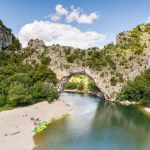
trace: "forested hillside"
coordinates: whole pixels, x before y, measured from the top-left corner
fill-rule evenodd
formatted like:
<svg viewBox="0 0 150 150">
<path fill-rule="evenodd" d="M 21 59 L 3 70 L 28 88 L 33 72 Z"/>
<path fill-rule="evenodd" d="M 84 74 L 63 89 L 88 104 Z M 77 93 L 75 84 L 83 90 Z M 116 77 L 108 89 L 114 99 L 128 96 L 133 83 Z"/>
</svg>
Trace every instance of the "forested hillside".
<svg viewBox="0 0 150 150">
<path fill-rule="evenodd" d="M 56 78 L 63 72 L 74 69 L 78 70 L 78 68 L 88 69 L 94 77 L 92 78 L 98 83 L 97 86 L 102 89 L 109 95 L 110 99 L 115 99 L 145 102 L 149 102 L 150 100 L 149 96 L 150 90 L 149 84 L 150 77 L 149 69 L 150 62 L 149 58 L 150 54 L 150 24 L 142 24 L 130 31 L 123 32 L 118 35 L 116 44 L 111 43 L 107 45 L 102 49 L 96 47 L 83 50 L 67 46 L 54 45 L 50 46 L 45 46 L 43 42 L 38 40 L 30 40 L 26 48 L 21 48 L 21 45 L 18 39 L 13 36 L 12 41 L 7 47 L 4 51 L 0 51 L 0 106 L 22 106 L 32 104 L 41 101 L 46 100 L 51 101 L 55 99 L 58 95 L 56 85 L 60 80 Z M 74 87 L 79 89 L 84 87 L 81 81 L 80 85 L 70 82 L 65 86 L 70 88 Z M 60 73 L 56 77 L 56 73 Z M 52 70 L 57 71 L 54 73 Z M 147 68 L 148 70 L 144 72 Z M 141 72 L 143 74 L 140 76 Z M 134 77 L 139 76 L 136 78 Z"/>
<path fill-rule="evenodd" d="M 5 106 L 7 107 L 12 106 L 22 106 L 31 104 L 39 102 L 45 100 L 51 101 L 57 97 L 57 91 L 55 88 L 57 81 L 56 75 L 48 67 L 44 62 L 40 64 L 37 64 L 34 66 L 24 63 L 23 60 L 29 56 L 32 52 L 34 50 L 26 49 L 21 49 L 21 44 L 20 44 L 18 39 L 14 37 L 13 38 L 12 43 L 6 48 L 8 49 L 4 51 L 0 51 L 0 107 Z"/>
</svg>

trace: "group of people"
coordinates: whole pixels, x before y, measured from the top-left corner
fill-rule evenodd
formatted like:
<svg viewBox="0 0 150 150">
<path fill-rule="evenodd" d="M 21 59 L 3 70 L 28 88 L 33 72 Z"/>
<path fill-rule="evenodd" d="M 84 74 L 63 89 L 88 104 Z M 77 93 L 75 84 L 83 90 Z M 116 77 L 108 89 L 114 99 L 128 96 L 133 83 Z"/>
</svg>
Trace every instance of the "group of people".
<svg viewBox="0 0 150 150">
<path fill-rule="evenodd" d="M 34 126 L 38 126 L 41 121 L 39 118 L 33 118 L 32 116 L 31 121 L 35 122 L 34 123 Z"/>
</svg>

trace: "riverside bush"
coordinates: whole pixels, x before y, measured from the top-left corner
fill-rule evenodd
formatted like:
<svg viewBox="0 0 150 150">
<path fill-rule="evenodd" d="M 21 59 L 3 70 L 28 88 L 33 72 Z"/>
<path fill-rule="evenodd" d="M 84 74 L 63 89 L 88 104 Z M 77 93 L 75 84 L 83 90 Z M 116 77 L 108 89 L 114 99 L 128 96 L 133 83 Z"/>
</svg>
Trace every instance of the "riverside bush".
<svg viewBox="0 0 150 150">
<path fill-rule="evenodd" d="M 147 69 L 146 71 L 139 76 L 137 77 L 132 81 L 128 81 L 126 85 L 123 87 L 121 91 L 118 95 L 118 99 L 122 101 L 124 100 L 135 101 L 142 103 L 150 103 L 150 69 Z"/>
</svg>

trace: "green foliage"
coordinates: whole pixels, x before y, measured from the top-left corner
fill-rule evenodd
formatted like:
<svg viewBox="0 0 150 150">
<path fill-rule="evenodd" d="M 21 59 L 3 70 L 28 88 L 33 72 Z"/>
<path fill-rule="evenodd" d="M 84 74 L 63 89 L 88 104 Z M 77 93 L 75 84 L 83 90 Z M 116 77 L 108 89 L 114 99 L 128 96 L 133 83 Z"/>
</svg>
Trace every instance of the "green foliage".
<svg viewBox="0 0 150 150">
<path fill-rule="evenodd" d="M 105 46 L 104 47 L 103 49 L 95 48 L 97 47 L 91 48 L 86 49 L 88 50 L 83 50 L 77 49 L 73 50 L 67 49 L 65 51 L 66 60 L 70 63 L 75 63 L 77 62 L 83 66 L 87 67 L 87 66 L 92 69 L 97 71 L 101 71 L 104 67 L 106 67 L 113 70 L 116 70 L 116 65 L 118 60 L 119 61 L 121 65 L 125 66 L 125 68 L 128 68 L 128 63 L 127 56 L 126 54 L 130 53 L 131 55 L 129 59 L 129 61 L 133 60 L 133 59 L 137 58 L 137 55 L 140 55 L 147 46 L 141 39 L 143 33 L 150 33 L 150 24 L 146 24 L 145 26 L 144 24 L 138 26 L 132 30 L 127 32 L 123 32 L 119 34 L 120 36 L 120 42 L 117 43 L 119 44 L 115 44 L 111 43 Z"/>
<path fill-rule="evenodd" d="M 50 57 L 45 56 L 47 55 L 45 50 L 39 57 L 41 63 L 37 65 L 36 59 L 30 61 L 32 65 L 25 64 L 25 60 L 35 53 L 38 54 L 37 50 L 32 48 L 28 48 L 21 50 L 21 45 L 18 39 L 13 36 L 13 42 L 8 46 L 8 50 L 5 52 L 0 52 L 0 106 L 8 106 L 8 102 L 10 107 L 21 105 L 25 105 L 38 102 L 39 101 L 46 100 L 51 101 L 57 97 L 57 92 L 55 88 L 57 81 L 56 76 L 52 70 L 47 67 L 51 61 Z M 150 33 L 150 24 L 140 25 L 128 32 L 130 35 L 123 37 L 123 40 L 121 44 L 116 44 L 111 43 L 107 45 L 102 49 L 94 47 L 87 50 L 83 50 L 79 49 L 74 50 L 70 47 L 65 47 L 64 52 L 66 59 L 69 63 L 78 63 L 97 71 L 99 71 L 105 67 L 114 72 L 115 72 L 116 68 L 117 61 L 126 68 L 128 68 L 128 61 L 134 61 L 132 60 L 138 57 L 136 56 L 141 54 L 147 45 L 141 42 L 141 36 L 145 33 Z M 119 99 L 122 100 L 126 99 L 131 100 L 144 101 L 149 101 L 150 86 L 149 79 L 149 74 L 147 70 L 141 77 L 137 77 L 135 81 L 130 81 L 124 88 L 121 92 Z M 94 83 L 79 75 L 76 79 L 71 80 L 66 84 L 66 88 L 70 89 L 87 90 L 93 91 L 98 90 Z M 110 80 L 111 84 L 115 86 L 119 82 L 123 82 L 123 76 L 119 74 L 115 74 Z M 11 34 L 11 30 L 5 27 L 0 20 L 0 27 L 6 29 L 6 34 Z M 126 55 L 128 51 L 131 55 L 127 61 Z M 66 63 L 62 67 L 68 68 L 70 64 Z M 124 36 L 124 32 L 119 35 Z"/>
<path fill-rule="evenodd" d="M 91 91 L 95 91 L 93 92 L 99 91 L 99 89 L 92 80 L 89 80 L 88 87 L 88 89 Z"/>
<path fill-rule="evenodd" d="M 45 65 L 49 65 L 51 61 L 51 58 L 50 57 L 46 57 L 43 53 L 40 57 L 41 61 L 41 63 Z"/>
<path fill-rule="evenodd" d="M 11 43 L 8 47 L 8 50 L 12 51 L 16 51 L 21 49 L 21 45 L 18 39 L 14 37 L 13 38 L 12 45 Z"/>
<path fill-rule="evenodd" d="M 57 97 L 57 92 L 55 88 L 56 84 L 57 84 L 57 80 L 56 76 L 53 71 L 48 68 L 47 63 L 42 64 L 38 64 L 33 66 L 27 64 L 23 64 L 23 60 L 30 55 L 36 50 L 32 49 L 28 49 L 29 51 L 25 49 L 23 53 L 18 52 L 20 53 L 15 54 L 14 51 L 10 51 L 7 53 L 8 51 L 0 52 L 0 107 L 3 106 L 4 108 L 8 108 L 4 106 L 9 104 L 9 107 L 14 107 L 27 105 L 35 103 L 41 101 L 46 100 L 51 101 Z"/>
<path fill-rule="evenodd" d="M 0 95 L 0 107 L 6 105 L 6 96 L 1 94 Z"/>
<path fill-rule="evenodd" d="M 148 32 L 150 35 L 150 23 L 149 23 L 145 25 L 145 32 Z"/>
<path fill-rule="evenodd" d="M 14 85 L 10 87 L 9 87 L 7 99 L 8 103 L 13 106 L 23 105 L 23 106 L 28 104 L 32 104 L 33 100 L 32 102 L 32 96 L 29 92 L 29 88 L 28 90 L 23 84 L 17 84 L 19 85 Z"/>
<path fill-rule="evenodd" d="M 116 77 L 114 75 L 110 80 L 112 86 L 116 86 L 116 85 L 118 81 Z"/>
<path fill-rule="evenodd" d="M 116 86 L 119 81 L 121 83 L 124 82 L 123 75 L 119 73 L 115 73 L 117 74 L 111 78 L 110 81 L 112 86 Z"/>
<path fill-rule="evenodd" d="M 111 51 L 115 49 L 115 45 L 111 43 L 112 44 L 108 44 L 105 48 L 101 50 L 97 48 L 91 48 L 85 51 L 86 50 L 78 50 L 80 49 L 74 50 L 75 51 L 69 53 L 65 53 L 67 61 L 70 63 L 79 62 L 83 62 L 84 66 L 87 66 L 95 70 L 99 71 L 104 67 L 109 65 L 114 71 L 116 69 L 116 65 L 111 56 L 110 50 Z"/>
<path fill-rule="evenodd" d="M 85 82 L 81 81 L 78 83 L 77 90 L 81 91 L 84 90 L 84 83 Z"/>
<path fill-rule="evenodd" d="M 84 75 L 75 75 L 74 77 L 73 75 L 67 83 L 66 82 L 65 89 L 76 90 L 88 92 L 88 91 L 92 91 L 94 92 L 99 91 L 99 90 L 95 84 L 93 80 L 89 79 L 90 78 Z"/>
<path fill-rule="evenodd" d="M 36 82 L 40 80 L 41 81 L 46 81 L 51 83 L 55 85 L 57 83 L 57 79 L 56 76 L 52 70 L 48 69 L 49 68 L 45 65 L 36 65 L 32 71 L 31 74 L 31 76 L 34 82 Z"/>
<path fill-rule="evenodd" d="M 68 62 L 71 63 L 73 63 L 75 58 L 75 55 L 71 54 L 66 57 Z"/>
<path fill-rule="evenodd" d="M 51 102 L 58 97 L 58 92 L 55 88 L 51 87 L 49 90 L 49 95 L 47 101 Z"/>
<path fill-rule="evenodd" d="M 32 93 L 33 99 L 37 102 L 44 100 L 46 100 L 51 101 L 57 97 L 57 91 L 53 88 L 49 86 L 44 84 L 41 82 L 37 82 L 37 84 L 36 82 L 32 88 Z"/>
<path fill-rule="evenodd" d="M 68 89 L 72 90 L 77 89 L 77 83 L 72 81 L 69 81 L 65 86 L 66 89 Z"/>
<path fill-rule="evenodd" d="M 70 55 L 71 51 L 71 49 L 68 48 L 64 49 L 65 56 L 66 55 Z"/>
<path fill-rule="evenodd" d="M 116 75 L 117 81 L 121 83 L 124 82 L 123 75 L 119 73 L 116 73 Z"/>
<path fill-rule="evenodd" d="M 135 101 L 143 103 L 150 103 L 150 69 L 147 70 L 141 75 L 135 78 L 136 79 L 132 81 L 128 81 L 128 82 L 123 88 L 121 92 L 119 93 L 118 98 L 120 100 L 124 100 Z"/>
<path fill-rule="evenodd" d="M 10 110 L 14 108 L 15 107 L 7 104 L 1 107 L 0 105 L 0 112 L 6 110 Z"/>
<path fill-rule="evenodd" d="M 133 54 L 139 55 L 143 52 L 145 45 L 146 44 L 143 44 L 139 41 L 141 41 L 141 37 L 143 33 L 144 32 L 140 29 L 140 25 L 138 26 L 131 31 L 130 32 L 130 36 L 127 36 L 129 37 L 125 40 L 123 42 L 121 46 L 121 48 L 125 49 L 129 49 L 133 51 L 135 53 Z"/>
</svg>

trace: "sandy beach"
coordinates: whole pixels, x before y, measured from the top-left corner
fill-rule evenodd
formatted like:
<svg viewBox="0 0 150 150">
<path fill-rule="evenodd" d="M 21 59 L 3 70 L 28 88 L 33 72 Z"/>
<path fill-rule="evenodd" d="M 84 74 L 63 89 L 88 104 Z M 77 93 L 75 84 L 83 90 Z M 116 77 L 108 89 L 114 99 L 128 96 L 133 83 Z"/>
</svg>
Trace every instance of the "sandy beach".
<svg viewBox="0 0 150 150">
<path fill-rule="evenodd" d="M 59 100 L 60 101 L 56 101 L 50 104 L 47 102 L 46 101 L 42 102 L 26 107 L 18 108 L 11 110 L 0 112 L 0 149 L 5 150 L 32 150 L 35 145 L 34 144 L 33 139 L 34 131 L 33 133 L 34 125 L 34 124 L 31 118 L 38 118 L 42 121 L 46 120 L 49 121 L 53 118 L 62 116 L 64 114 L 70 113 L 71 109 L 71 107 L 63 101 Z"/>
</svg>

